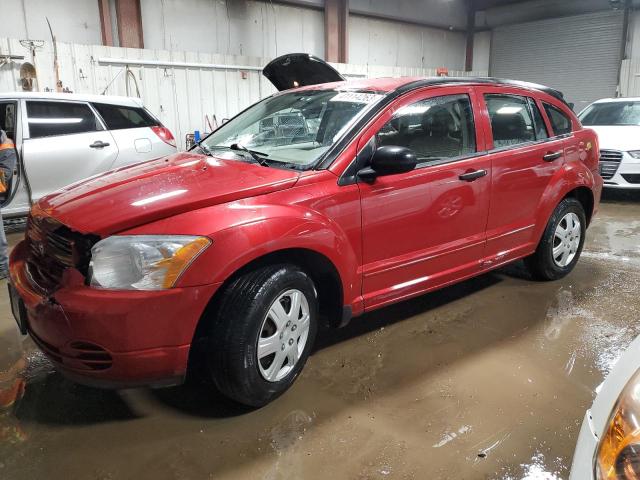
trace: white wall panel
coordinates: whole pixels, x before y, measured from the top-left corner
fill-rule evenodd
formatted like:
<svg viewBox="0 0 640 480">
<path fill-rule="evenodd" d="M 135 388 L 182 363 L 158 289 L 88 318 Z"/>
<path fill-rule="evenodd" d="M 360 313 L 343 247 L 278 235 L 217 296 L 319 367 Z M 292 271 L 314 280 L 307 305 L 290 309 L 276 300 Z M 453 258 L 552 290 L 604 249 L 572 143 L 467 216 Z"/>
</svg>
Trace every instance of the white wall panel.
<svg viewBox="0 0 640 480">
<path fill-rule="evenodd" d="M 446 27 L 466 28 L 466 18 L 467 0 L 398 0 L 349 0 L 349 8 L 351 12 L 372 15 L 378 15 L 401 21 L 418 22 Z"/>
<path fill-rule="evenodd" d="M 324 16 L 322 11 L 261 1 L 189 0 L 141 0 L 144 43 L 146 48 L 268 57 L 272 57 L 300 50 L 324 58 Z"/>
<path fill-rule="evenodd" d="M 474 38 L 474 43 L 473 62 L 472 69 L 480 71 L 489 71 L 490 58 L 491 40 L 492 35 L 491 31 L 481 32 L 475 33 Z"/>
<path fill-rule="evenodd" d="M 89 44 L 101 44 L 101 33 L 98 6 L 98 0 L 0 0 L 0 36 L 21 39 L 50 40 L 50 35 L 46 21 L 48 17 L 54 33 L 59 41 Z"/>
<path fill-rule="evenodd" d="M 191 52 L 95 46 L 59 43 L 60 76 L 64 86 L 77 93 L 86 93 L 114 95 L 136 95 L 135 83 L 130 79 L 128 91 L 125 66 L 98 61 L 103 58 L 127 59 L 145 105 L 173 132 L 180 146 L 184 145 L 185 135 L 195 130 L 208 131 L 206 118 L 220 122 L 275 91 L 259 70 L 242 70 L 234 65 L 263 67 L 269 60 L 263 58 L 214 54 L 203 52 Z M 435 68 L 345 64 L 332 64 L 347 77 L 432 76 L 436 74 Z M 42 51 L 37 54 L 35 60 L 40 91 L 55 90 L 52 47 L 47 41 Z M 19 61 L 0 66 L 0 93 L 19 90 Z M 17 55 L 25 55 L 27 60 L 31 60 L 29 52 L 15 39 L 0 38 L 0 51 Z M 143 65 L 135 61 L 186 62 L 197 64 L 193 67 Z M 450 70 L 451 76 L 486 75 L 486 71 L 466 72 Z M 198 67 L 209 64 L 226 65 L 224 69 Z"/>
<path fill-rule="evenodd" d="M 349 62 L 359 64 L 370 64 L 412 67 L 440 66 L 460 70 L 464 68 L 466 39 L 463 33 L 425 27 L 392 21 L 376 19 L 352 14 L 349 18 Z"/>
</svg>

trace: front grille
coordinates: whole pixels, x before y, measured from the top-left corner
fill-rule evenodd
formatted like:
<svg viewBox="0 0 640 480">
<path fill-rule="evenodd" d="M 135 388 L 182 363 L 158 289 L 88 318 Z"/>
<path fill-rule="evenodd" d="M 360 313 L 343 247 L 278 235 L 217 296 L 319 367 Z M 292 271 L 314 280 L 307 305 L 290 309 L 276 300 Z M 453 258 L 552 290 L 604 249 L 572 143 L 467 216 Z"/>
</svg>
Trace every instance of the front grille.
<svg viewBox="0 0 640 480">
<path fill-rule="evenodd" d="M 622 159 L 622 152 L 613 150 L 600 150 L 600 160 L 599 164 L 600 174 L 602 178 L 606 180 L 610 179 L 614 176 L 618 169 Z"/>
<path fill-rule="evenodd" d="M 623 179 L 629 183 L 634 184 L 640 184 L 640 174 L 622 174 Z"/>
<path fill-rule="evenodd" d="M 26 261 L 28 271 L 32 284 L 45 293 L 52 293 L 60 284 L 64 271 L 68 268 L 76 268 L 83 276 L 87 274 L 90 255 L 90 250 L 96 239 L 92 236 L 83 235 L 73 231 L 52 218 L 45 216 L 29 216 L 25 235 L 29 251 L 28 257 Z"/>
</svg>

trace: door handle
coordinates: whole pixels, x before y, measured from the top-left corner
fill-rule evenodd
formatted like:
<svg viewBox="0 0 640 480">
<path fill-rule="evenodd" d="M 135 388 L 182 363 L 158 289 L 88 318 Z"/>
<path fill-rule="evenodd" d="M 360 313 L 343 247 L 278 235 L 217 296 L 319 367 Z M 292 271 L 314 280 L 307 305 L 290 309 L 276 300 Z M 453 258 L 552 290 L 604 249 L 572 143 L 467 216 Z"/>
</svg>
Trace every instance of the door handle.
<svg viewBox="0 0 640 480">
<path fill-rule="evenodd" d="M 476 170 L 464 173 L 459 176 L 459 180 L 470 182 L 487 175 L 487 171 L 483 169 L 479 169 L 481 170 Z"/>
<path fill-rule="evenodd" d="M 563 152 L 561 151 L 558 151 L 554 152 L 550 152 L 544 155 L 543 158 L 544 161 L 549 162 L 553 161 L 561 157 Z"/>
<path fill-rule="evenodd" d="M 110 143 L 100 141 L 96 141 L 90 145 L 88 146 L 91 148 L 95 148 L 100 149 L 106 147 L 110 145 Z"/>
</svg>

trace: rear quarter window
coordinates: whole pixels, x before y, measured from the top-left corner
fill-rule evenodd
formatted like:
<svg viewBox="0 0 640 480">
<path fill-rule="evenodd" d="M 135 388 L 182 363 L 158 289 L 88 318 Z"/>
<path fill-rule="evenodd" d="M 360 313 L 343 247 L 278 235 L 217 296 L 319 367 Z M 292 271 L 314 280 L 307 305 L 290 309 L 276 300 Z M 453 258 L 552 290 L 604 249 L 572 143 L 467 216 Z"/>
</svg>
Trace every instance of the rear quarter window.
<svg viewBox="0 0 640 480">
<path fill-rule="evenodd" d="M 555 135 L 560 135 L 567 134 L 572 132 L 572 123 L 570 117 L 558 108 L 552 105 L 547 103 L 543 103 L 546 112 L 548 116 L 552 126 Z"/>
<path fill-rule="evenodd" d="M 106 104 L 94 103 L 93 105 L 96 109 L 104 121 L 108 130 L 115 130 L 156 126 L 160 123 L 152 117 L 144 108 L 140 108 L 121 106 Z"/>
</svg>

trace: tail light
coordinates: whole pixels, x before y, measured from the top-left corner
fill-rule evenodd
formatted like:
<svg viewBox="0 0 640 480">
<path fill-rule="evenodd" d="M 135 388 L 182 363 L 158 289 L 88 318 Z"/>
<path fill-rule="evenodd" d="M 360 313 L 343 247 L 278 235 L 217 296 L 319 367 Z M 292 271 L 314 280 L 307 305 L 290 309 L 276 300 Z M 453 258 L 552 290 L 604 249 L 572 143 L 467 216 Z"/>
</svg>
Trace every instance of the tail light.
<svg viewBox="0 0 640 480">
<path fill-rule="evenodd" d="M 174 137 L 169 129 L 161 125 L 151 127 L 152 131 L 164 142 L 171 146 L 176 147 L 176 142 Z"/>
</svg>

